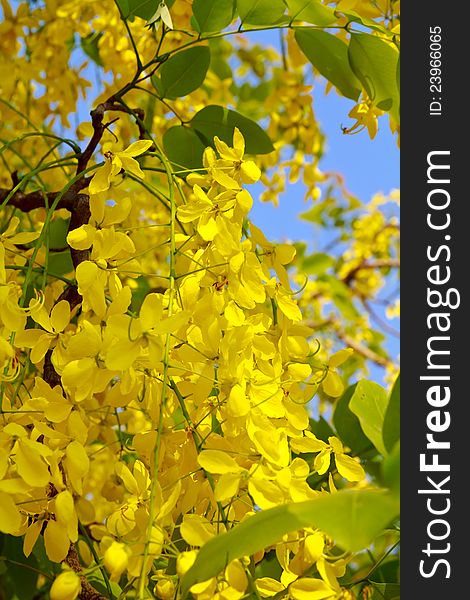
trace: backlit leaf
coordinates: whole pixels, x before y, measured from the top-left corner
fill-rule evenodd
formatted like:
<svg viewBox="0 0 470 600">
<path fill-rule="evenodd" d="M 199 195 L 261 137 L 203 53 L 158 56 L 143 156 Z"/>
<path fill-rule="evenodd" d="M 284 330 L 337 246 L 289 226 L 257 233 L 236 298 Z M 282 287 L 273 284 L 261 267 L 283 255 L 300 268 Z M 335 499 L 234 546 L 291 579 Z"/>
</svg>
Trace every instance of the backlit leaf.
<svg viewBox="0 0 470 600">
<path fill-rule="evenodd" d="M 285 533 L 308 527 L 317 527 L 332 537 L 343 549 L 354 552 L 367 547 L 383 529 L 398 514 L 398 502 L 382 490 L 343 490 L 333 494 L 324 494 L 305 502 L 281 505 L 260 512 L 247 518 L 228 532 L 218 535 L 209 541 L 201 548 L 193 565 L 185 574 L 182 580 L 182 593 L 184 598 L 194 583 L 205 581 L 221 572 L 228 563 L 243 556 L 248 556 L 279 541 Z"/>
<path fill-rule="evenodd" d="M 364 432 L 381 454 L 386 455 L 387 453 L 383 438 L 383 425 L 389 399 L 384 388 L 373 381 L 361 380 L 358 383 L 349 403 L 349 407 L 358 418 Z"/>
<path fill-rule="evenodd" d="M 348 58 L 348 47 L 344 42 L 334 35 L 321 30 L 305 29 L 297 29 L 295 32 L 295 38 L 302 51 L 315 68 L 327 79 L 345 96 L 357 101 L 361 89 L 361 85 L 350 66 Z"/>
</svg>

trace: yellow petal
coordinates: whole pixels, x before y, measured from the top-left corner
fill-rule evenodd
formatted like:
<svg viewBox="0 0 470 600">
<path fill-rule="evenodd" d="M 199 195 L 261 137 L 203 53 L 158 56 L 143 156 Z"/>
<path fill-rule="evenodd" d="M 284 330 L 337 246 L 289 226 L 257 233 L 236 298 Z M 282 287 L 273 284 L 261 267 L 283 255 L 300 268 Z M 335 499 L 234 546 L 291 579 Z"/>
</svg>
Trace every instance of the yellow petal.
<svg viewBox="0 0 470 600">
<path fill-rule="evenodd" d="M 120 462 L 116 464 L 115 469 L 117 475 L 122 481 L 127 490 L 132 494 L 138 496 L 140 492 L 139 487 L 135 478 L 128 467 L 124 463 Z"/>
<path fill-rule="evenodd" d="M 331 450 L 327 449 L 320 452 L 315 458 L 314 464 L 314 468 L 317 472 L 317 473 L 321 475 L 325 473 L 329 468 L 331 460 Z"/>
<path fill-rule="evenodd" d="M 322 555 L 325 544 L 325 541 L 323 535 L 319 533 L 315 533 L 306 537 L 304 545 L 305 553 L 309 560 L 312 564 L 316 562 Z"/>
<path fill-rule="evenodd" d="M 245 320 L 245 315 L 243 311 L 236 304 L 232 299 L 227 305 L 224 311 L 224 315 L 229 323 L 232 325 L 237 326 L 241 325 Z"/>
<path fill-rule="evenodd" d="M 140 310 L 140 317 L 142 328 L 145 331 L 152 329 L 161 321 L 163 309 L 162 300 L 162 295 L 155 293 L 150 293 L 145 297 Z"/>
<path fill-rule="evenodd" d="M 154 143 L 150 140 L 138 140 L 130 145 L 130 146 L 121 153 L 117 153 L 122 157 L 123 154 L 132 157 L 138 156 L 142 154 L 148 150 Z"/>
<path fill-rule="evenodd" d="M 206 214 L 201 216 L 197 229 L 202 238 L 206 241 L 213 241 L 219 230 L 216 220 L 211 214 Z"/>
<path fill-rule="evenodd" d="M 53 562 L 59 563 L 65 559 L 69 550 L 70 542 L 66 530 L 63 525 L 55 521 L 50 520 L 47 525 L 44 534 L 44 538 L 46 553 L 49 559 Z"/>
<path fill-rule="evenodd" d="M 203 450 L 198 457 L 198 462 L 201 467 L 208 472 L 214 474 L 235 473 L 243 471 L 243 468 L 239 466 L 232 456 L 220 450 Z"/>
<path fill-rule="evenodd" d="M 18 473 L 23 480 L 28 484 L 34 487 L 45 487 L 49 482 L 51 476 L 47 466 L 41 456 L 42 444 L 25 439 L 20 439 L 18 442 L 15 458 Z"/>
<path fill-rule="evenodd" d="M 295 247 L 289 244 L 278 244 L 275 249 L 275 253 L 277 258 L 282 265 L 290 264 L 296 255 L 296 251 Z"/>
<path fill-rule="evenodd" d="M 235 590 L 240 593 L 244 593 L 248 585 L 248 579 L 245 570 L 245 568 L 239 560 L 234 560 L 226 567 L 225 572 L 225 578 L 229 585 Z M 234 594 L 233 598 L 240 598 L 239 594 Z"/>
<path fill-rule="evenodd" d="M 285 316 L 294 321 L 298 321 L 302 319 L 302 315 L 300 309 L 292 298 L 281 287 L 276 295 L 276 298 L 279 309 L 283 312 Z"/>
<path fill-rule="evenodd" d="M 95 238 L 96 233 L 96 229 L 91 225 L 85 224 L 69 232 L 66 239 L 69 246 L 75 249 L 80 250 L 86 250 L 92 246 Z"/>
<path fill-rule="evenodd" d="M 145 175 L 140 166 L 138 162 L 133 158 L 127 156 L 121 155 L 122 168 L 126 171 L 140 178 L 140 179 L 144 179 Z"/>
<path fill-rule="evenodd" d="M 15 235 L 8 240 L 11 243 L 17 245 L 27 244 L 33 241 L 39 237 L 40 232 L 20 232 Z"/>
<path fill-rule="evenodd" d="M 325 378 L 322 383 L 324 392 L 332 397 L 338 397 L 343 393 L 344 389 L 344 385 L 340 376 L 336 372 L 329 370 Z"/>
<path fill-rule="evenodd" d="M 202 546 L 217 533 L 213 525 L 207 519 L 200 515 L 194 514 L 188 514 L 184 516 L 183 521 L 180 526 L 180 533 L 184 540 L 191 546 Z"/>
<path fill-rule="evenodd" d="M 239 154 L 240 158 L 244 156 L 243 155 L 245 151 L 245 142 L 244 137 L 240 130 L 236 127 L 234 128 L 233 139 L 233 145 L 234 149 L 236 149 Z"/>
<path fill-rule="evenodd" d="M 276 580 L 269 577 L 263 577 L 256 579 L 255 583 L 258 593 L 264 598 L 271 597 L 285 590 L 284 585 L 280 582 Z"/>
<path fill-rule="evenodd" d="M 261 172 L 258 166 L 252 161 L 244 161 L 241 166 L 242 179 L 243 183 L 248 184 L 254 184 L 259 180 L 261 176 Z"/>
<path fill-rule="evenodd" d="M 38 340 L 36 344 L 32 349 L 30 356 L 31 362 L 34 364 L 38 364 L 44 357 L 46 353 L 50 346 L 51 341 L 55 338 L 51 334 L 45 333 Z"/>
<path fill-rule="evenodd" d="M 78 596 L 81 590 L 81 581 L 79 576 L 73 571 L 67 570 L 57 576 L 52 585 L 50 592 L 50 600 L 75 600 Z"/>
<path fill-rule="evenodd" d="M 241 473 L 226 473 L 221 475 L 220 475 L 219 479 L 216 484 L 214 491 L 214 496 L 216 501 L 220 502 L 225 501 L 231 499 L 238 493 L 241 477 Z"/>
<path fill-rule="evenodd" d="M 335 592 L 324 582 L 322 580 L 310 578 L 301 578 L 289 585 L 289 595 L 294 600 L 324 600 L 335 597 Z"/>
<path fill-rule="evenodd" d="M 333 369 L 342 364 L 351 357 L 354 352 L 353 348 L 347 348 L 339 351 L 333 354 L 328 361 L 328 365 Z"/>
<path fill-rule="evenodd" d="M 361 465 L 355 460 L 351 457 L 344 454 L 335 454 L 335 460 L 337 469 L 341 476 L 350 481 L 361 481 L 365 476 L 365 472 Z"/>
<path fill-rule="evenodd" d="M 227 409 L 230 414 L 237 417 L 243 416 L 247 414 L 250 410 L 250 401 L 247 396 L 245 392 L 239 384 L 235 384 L 232 388 L 230 392 L 229 397 L 227 401 Z"/>
<path fill-rule="evenodd" d="M 283 494 L 277 485 L 270 481 L 252 478 L 248 481 L 248 490 L 255 504 L 264 510 L 278 505 L 282 503 L 284 499 Z"/>
<path fill-rule="evenodd" d="M 13 534 L 20 528 L 22 520 L 21 515 L 12 498 L 7 494 L 3 492 L 0 492 L 0 531 L 4 533 Z"/>
<path fill-rule="evenodd" d="M 83 491 L 82 481 L 89 469 L 89 458 L 84 448 L 78 441 L 74 440 L 66 447 L 66 470 L 73 488 L 80 495 L 82 495 Z"/>
<path fill-rule="evenodd" d="M 119 340 L 110 347 L 106 353 L 105 362 L 107 368 L 113 370 L 124 371 L 130 368 L 134 362 L 139 356 L 141 351 L 139 342 L 132 342 L 126 339 L 127 340 Z"/>
<path fill-rule="evenodd" d="M 311 434 L 301 438 L 295 438 L 291 439 L 291 446 L 294 451 L 298 453 L 303 453 L 318 452 L 326 449 L 328 446 L 324 441 L 317 439 L 315 435 L 309 432 L 305 432 Z"/>
<path fill-rule="evenodd" d="M 214 168 L 211 173 L 214 180 L 218 183 L 223 187 L 230 190 L 237 190 L 241 188 L 241 185 L 226 173 L 219 168 Z"/>
<path fill-rule="evenodd" d="M 51 314 L 51 322 L 52 326 L 57 333 L 63 331 L 68 324 L 70 320 L 70 304 L 66 300 L 62 300 L 53 307 Z"/>
<path fill-rule="evenodd" d="M 67 404 L 65 400 L 62 402 L 50 402 L 45 409 L 44 414 L 47 420 L 56 423 L 60 423 L 67 419 L 69 415 L 72 408 L 72 404 Z"/>
<path fill-rule="evenodd" d="M 43 521 L 38 520 L 38 521 L 32 523 L 28 528 L 25 534 L 23 542 L 23 552 L 26 557 L 30 555 L 34 547 L 42 529 Z"/>
<path fill-rule="evenodd" d="M 66 530 L 70 541 L 75 542 L 78 540 L 78 521 L 72 494 L 68 490 L 64 490 L 55 497 L 55 513 L 57 522 L 61 523 Z"/>
<path fill-rule="evenodd" d="M 105 164 L 98 168 L 89 184 L 89 192 L 91 195 L 99 193 L 109 189 L 110 185 L 110 181 L 112 172 L 112 166 L 110 160 L 105 160 Z"/>
<path fill-rule="evenodd" d="M 33 348 L 38 342 L 40 338 L 44 335 L 44 331 L 40 329 L 27 329 L 22 331 L 18 331 L 15 336 L 14 343 L 16 347 L 21 348 Z"/>
<path fill-rule="evenodd" d="M 83 293 L 83 291 L 87 291 L 95 282 L 97 278 L 98 274 L 98 266 L 94 262 L 88 261 L 82 261 L 78 266 L 76 270 L 76 277 L 79 287 L 78 289 L 79 293 Z"/>
</svg>

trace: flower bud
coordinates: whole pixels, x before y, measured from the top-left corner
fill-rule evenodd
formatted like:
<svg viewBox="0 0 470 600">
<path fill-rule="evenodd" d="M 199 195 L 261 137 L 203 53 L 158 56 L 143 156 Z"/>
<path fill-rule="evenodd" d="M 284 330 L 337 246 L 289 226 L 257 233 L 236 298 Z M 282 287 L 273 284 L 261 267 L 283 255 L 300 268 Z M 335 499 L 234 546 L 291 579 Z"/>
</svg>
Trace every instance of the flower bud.
<svg viewBox="0 0 470 600">
<path fill-rule="evenodd" d="M 75 572 L 70 570 L 71 571 L 65 571 L 57 576 L 52 585 L 50 592 L 50 600 L 75 600 L 79 595 L 81 588 L 81 584 L 80 577 Z"/>
<path fill-rule="evenodd" d="M 161 579 L 156 585 L 154 589 L 154 593 L 156 597 L 162 600 L 173 600 L 175 593 L 175 586 L 172 580 L 168 579 Z"/>
<path fill-rule="evenodd" d="M 113 541 L 104 554 L 103 563 L 110 574 L 113 581 L 117 581 L 123 572 L 127 567 L 129 558 L 123 543 Z"/>
</svg>

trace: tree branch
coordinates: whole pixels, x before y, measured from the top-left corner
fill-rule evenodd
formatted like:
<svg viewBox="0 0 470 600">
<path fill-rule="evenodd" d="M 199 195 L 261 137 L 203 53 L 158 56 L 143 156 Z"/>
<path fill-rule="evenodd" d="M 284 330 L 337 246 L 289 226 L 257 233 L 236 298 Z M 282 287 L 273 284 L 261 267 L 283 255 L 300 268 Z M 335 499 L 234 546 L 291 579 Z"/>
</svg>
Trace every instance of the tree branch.
<svg viewBox="0 0 470 600">
<path fill-rule="evenodd" d="M 95 589 L 88 581 L 84 575 L 82 575 L 82 567 L 80 563 L 77 551 L 74 544 L 71 542 L 67 556 L 64 562 L 75 572 L 80 575 L 80 577 L 82 588 L 78 597 L 81 600 L 109 600 Z"/>
<path fill-rule="evenodd" d="M 387 259 L 379 259 L 374 261 L 361 263 L 350 271 L 343 280 L 346 285 L 349 285 L 356 275 L 358 271 L 365 269 L 394 268 L 400 268 L 400 260 L 397 258 L 389 258 Z"/>
<path fill-rule="evenodd" d="M 52 204 L 56 198 L 62 192 L 45 192 L 40 190 L 26 193 L 22 191 L 15 192 L 9 200 L 7 206 L 13 206 L 26 213 L 39 208 L 46 208 Z M 63 194 L 56 207 L 57 210 L 64 208 L 71 211 L 78 196 L 88 197 L 80 194 L 79 191 L 88 186 L 90 179 L 85 177 L 72 188 L 68 190 Z M 9 189 L 0 188 L 0 203 L 3 203 L 11 192 Z"/>
<path fill-rule="evenodd" d="M 382 367 L 387 367 L 393 365 L 392 361 L 389 360 L 373 351 L 368 347 L 363 345 L 356 341 L 347 334 L 340 330 L 336 330 L 336 333 L 339 339 L 340 339 L 348 346 L 369 360 L 373 362 Z"/>
</svg>

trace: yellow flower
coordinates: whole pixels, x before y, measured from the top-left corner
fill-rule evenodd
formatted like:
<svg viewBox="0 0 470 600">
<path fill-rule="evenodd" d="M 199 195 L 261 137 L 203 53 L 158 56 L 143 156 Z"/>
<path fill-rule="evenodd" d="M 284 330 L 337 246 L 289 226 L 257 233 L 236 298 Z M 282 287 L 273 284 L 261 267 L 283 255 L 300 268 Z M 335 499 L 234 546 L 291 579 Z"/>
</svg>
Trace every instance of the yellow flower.
<svg viewBox="0 0 470 600">
<path fill-rule="evenodd" d="M 110 151 L 105 153 L 105 163 L 96 172 L 89 185 L 89 192 L 93 195 L 107 190 L 110 186 L 112 178 L 116 175 L 123 169 L 143 179 L 144 174 L 134 157 L 141 155 L 145 152 L 152 146 L 153 142 L 149 140 L 140 140 L 130 145 L 126 150 L 114 153 Z"/>
<path fill-rule="evenodd" d="M 331 459 L 331 455 L 334 454 L 336 466 L 339 474 L 349 481 L 360 481 L 366 476 L 361 464 L 346 454 L 340 440 L 334 436 L 330 436 L 327 443 L 319 439 L 312 432 L 306 432 L 305 437 L 291 440 L 291 447 L 295 452 L 306 453 L 311 452 L 318 453 L 315 458 L 313 467 L 317 473 L 321 475 L 327 472 L 330 466 Z"/>
<path fill-rule="evenodd" d="M 352 108 L 348 115 L 348 116 L 357 120 L 350 128 L 343 128 L 343 133 L 348 134 L 358 133 L 365 128 L 367 128 L 370 138 L 373 140 L 378 130 L 378 122 L 377 117 L 383 115 L 385 112 L 377 108 L 372 104 L 370 100 L 367 100 L 359 103 Z"/>
<path fill-rule="evenodd" d="M 32 318 L 44 328 L 42 329 L 28 329 L 18 332 L 15 338 L 15 346 L 22 347 L 32 348 L 30 356 L 31 362 L 35 364 L 39 363 L 44 357 L 50 346 L 55 344 L 60 337 L 61 332 L 66 328 L 70 320 L 70 304 L 65 300 L 61 300 L 53 308 L 49 317 L 44 307 L 32 315 Z"/>
<path fill-rule="evenodd" d="M 350 357 L 353 352 L 352 348 L 346 348 L 334 353 L 330 358 L 328 362 L 328 370 L 325 377 L 322 382 L 325 393 L 332 397 L 338 397 L 344 392 L 344 385 L 339 374 L 334 370 L 339 366 L 345 362 Z"/>
</svg>

